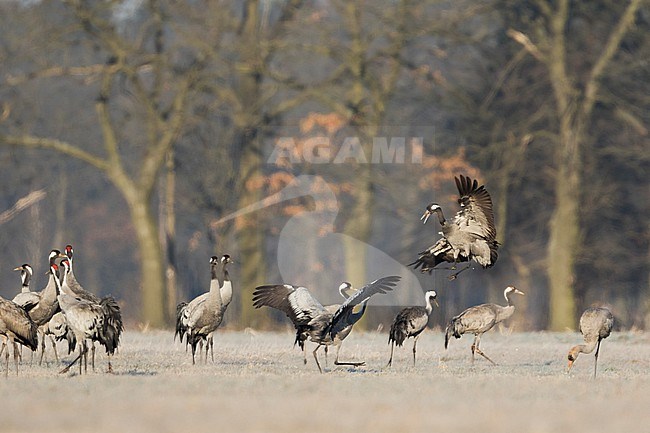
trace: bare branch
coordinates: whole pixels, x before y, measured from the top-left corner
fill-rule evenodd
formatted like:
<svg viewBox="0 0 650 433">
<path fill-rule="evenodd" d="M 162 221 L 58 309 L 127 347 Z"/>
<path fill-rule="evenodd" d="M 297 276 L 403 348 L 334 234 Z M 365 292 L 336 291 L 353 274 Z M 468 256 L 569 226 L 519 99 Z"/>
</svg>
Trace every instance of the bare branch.
<svg viewBox="0 0 650 433">
<path fill-rule="evenodd" d="M 63 154 L 67 155 L 85 162 L 103 171 L 107 171 L 109 167 L 107 161 L 66 142 L 55 139 L 37 137 L 29 135 L 18 136 L 4 135 L 0 135 L 0 143 L 35 148 L 51 149 Z"/>
<path fill-rule="evenodd" d="M 39 201 L 45 197 L 46 193 L 44 189 L 40 189 L 31 192 L 27 195 L 21 198 L 9 209 L 1 213 L 0 214 L 0 225 L 5 223 L 9 221 L 15 217 L 19 213 L 23 210 L 31 206 Z"/>
<path fill-rule="evenodd" d="M 588 79 L 585 85 L 585 97 L 584 104 L 582 108 L 583 115 L 589 116 L 595 102 L 599 86 L 599 80 L 610 61 L 616 53 L 622 39 L 625 34 L 633 24 L 636 12 L 640 6 L 642 0 L 631 0 L 631 1 L 610 36 L 600 56 L 593 66 Z"/>
<path fill-rule="evenodd" d="M 523 33 L 514 29 L 508 29 L 507 34 L 512 39 L 520 44 L 535 58 L 540 61 L 545 62 L 545 56 L 537 46 Z"/>
</svg>

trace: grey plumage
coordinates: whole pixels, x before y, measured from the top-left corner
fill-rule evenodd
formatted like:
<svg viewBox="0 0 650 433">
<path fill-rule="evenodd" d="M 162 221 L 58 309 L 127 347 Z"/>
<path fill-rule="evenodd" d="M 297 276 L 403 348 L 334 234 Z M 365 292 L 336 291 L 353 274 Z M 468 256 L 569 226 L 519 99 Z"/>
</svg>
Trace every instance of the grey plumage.
<svg viewBox="0 0 650 433">
<path fill-rule="evenodd" d="M 57 298 L 57 290 L 53 275 L 50 272 L 47 284 L 45 288 L 39 292 L 39 298 L 38 303 L 28 310 L 31 319 L 39 326 L 45 325 L 59 309 Z M 52 265 L 57 258 L 62 257 L 60 251 L 55 249 L 50 251 L 48 258 L 50 266 Z"/>
<path fill-rule="evenodd" d="M 595 378 L 597 373 L 597 363 L 601 341 L 609 336 L 612 330 L 614 322 L 614 317 L 609 309 L 601 307 L 591 307 L 584 311 L 580 319 L 580 330 L 586 343 L 574 346 L 569 352 L 568 357 L 569 362 L 567 372 L 569 372 L 580 353 L 590 354 L 596 348 L 593 377 Z"/>
<path fill-rule="evenodd" d="M 62 311 L 58 311 L 42 329 L 44 334 L 54 338 L 54 341 L 66 341 L 68 344 L 68 354 L 72 353 L 76 348 L 76 337 L 73 331 L 68 325 L 66 318 Z M 55 343 L 53 341 L 53 346 L 57 360 L 58 360 Z"/>
<path fill-rule="evenodd" d="M 199 343 L 206 342 L 206 361 L 208 352 L 212 350 L 212 357 L 214 361 L 213 348 L 213 334 L 220 325 L 226 310 L 232 299 L 232 284 L 226 266 L 233 261 L 228 254 L 219 258 L 213 255 L 210 260 L 211 274 L 210 291 L 198 296 L 188 303 L 182 303 L 177 306 L 176 335 L 180 335 L 181 342 L 186 335 L 186 343 L 192 347 L 192 362 L 195 363 L 196 348 Z"/>
<path fill-rule="evenodd" d="M 92 293 L 84 289 L 82 285 L 78 282 L 74 273 L 74 249 L 69 243 L 64 249 L 69 265 L 66 277 L 66 282 L 71 291 L 77 296 L 83 299 L 99 306 L 104 316 L 103 322 L 102 337 L 104 347 L 109 358 L 109 372 L 112 368 L 110 357 L 114 355 L 119 345 L 122 332 L 124 330 L 120 306 L 112 296 L 108 296 L 100 298 Z M 93 342 L 92 347 L 92 362 L 94 368 L 94 352 L 95 350 Z"/>
<path fill-rule="evenodd" d="M 497 324 L 511 317 L 514 312 L 515 308 L 509 296 L 512 293 L 523 295 L 525 294 L 512 286 L 508 286 L 504 291 L 504 296 L 508 305 L 504 306 L 490 303 L 474 306 L 467 309 L 458 315 L 452 318 L 445 331 L 445 349 L 447 349 L 449 341 L 451 337 L 460 338 L 463 334 L 468 333 L 474 334 L 475 338 L 471 347 L 472 355 L 472 362 L 474 362 L 474 356 L 476 352 L 493 364 L 496 364 L 479 349 L 481 335 L 491 329 Z"/>
<path fill-rule="evenodd" d="M 410 337 L 414 337 L 413 352 L 413 363 L 415 366 L 416 360 L 416 346 L 418 337 L 426 327 L 433 308 L 432 301 L 437 305 L 436 296 L 436 292 L 432 290 L 425 293 L 425 307 L 419 306 L 407 307 L 401 310 L 395 318 L 390 328 L 388 341 L 391 346 L 391 354 L 387 365 L 389 368 L 392 364 L 394 345 L 401 347 L 405 340 Z"/>
<path fill-rule="evenodd" d="M 41 343 L 41 351 L 39 359 L 39 365 L 43 360 L 45 352 L 45 327 L 54 315 L 60 311 L 57 298 L 57 289 L 53 277 L 50 272 L 46 287 L 39 292 L 32 292 L 28 293 L 23 290 L 20 294 L 15 297 L 18 302 L 28 313 L 30 317 L 39 328 L 39 332 Z M 55 260 L 63 256 L 59 250 L 54 249 L 49 252 L 48 259 L 50 265 L 54 264 Z M 56 359 L 58 360 L 54 340 L 52 344 Z"/>
<path fill-rule="evenodd" d="M 350 334 L 353 326 L 363 315 L 367 306 L 367 302 L 374 294 L 385 293 L 391 290 L 400 279 L 400 276 L 390 276 L 373 281 L 352 294 L 339 306 L 335 305 L 324 307 L 320 302 L 316 300 L 306 288 L 292 285 L 268 285 L 257 287 L 253 293 L 253 304 L 256 309 L 266 306 L 285 312 L 296 328 L 296 342 L 304 351 L 304 342 L 307 338 L 318 345 L 313 353 L 318 369 L 323 373 L 317 356 L 318 349 L 323 345 L 327 346 L 332 345 L 338 347 L 334 365 L 344 365 L 361 366 L 364 362 L 342 362 L 338 360 L 341 342 Z M 350 283 L 344 283 L 338 288 L 342 295 L 351 289 Z M 354 307 L 361 305 L 360 310 L 355 312 Z"/>
<path fill-rule="evenodd" d="M 458 202 L 461 208 L 456 214 L 453 221 L 449 222 L 445 219 L 441 207 L 435 203 L 428 205 L 422 218 L 425 224 L 432 214 L 437 214 L 442 230 L 442 238 L 428 249 L 420 253 L 418 259 L 408 265 L 425 272 L 431 272 L 439 264 L 443 262 L 456 263 L 474 260 L 485 268 L 493 266 L 498 257 L 498 246 L 491 197 L 483 185 L 479 186 L 477 180 L 461 175 L 455 179 L 459 195 Z M 469 265 L 460 271 L 454 274 L 450 278 L 454 278 L 461 272 L 469 267 Z"/>
<path fill-rule="evenodd" d="M 87 341 L 98 342 L 107 348 L 110 344 L 107 340 L 104 334 L 104 326 L 105 316 L 101 307 L 96 303 L 82 298 L 78 296 L 71 290 L 67 280 L 70 269 L 70 264 L 67 257 L 61 261 L 62 268 L 61 272 L 62 277 L 61 282 L 57 276 L 58 268 L 55 264 L 51 266 L 51 271 L 58 289 L 58 298 L 59 304 L 65 316 L 68 325 L 75 335 L 79 349 L 79 355 L 70 364 L 60 371 L 60 373 L 66 373 L 75 362 L 79 361 L 79 374 L 82 374 L 82 361 L 85 372 L 87 369 L 87 358 L 88 348 Z M 109 356 L 109 371 L 112 371 L 112 369 Z"/>
<path fill-rule="evenodd" d="M 8 376 L 9 364 L 9 345 L 11 345 L 13 350 L 16 373 L 18 375 L 18 359 L 17 342 L 35 351 L 38 346 L 37 326 L 31 319 L 25 310 L 13 302 L 0 297 L 0 335 L 4 336 L 4 343 L 7 347 L 5 354 L 6 363 L 5 376 Z M 7 340 L 11 344 L 7 345 Z"/>
<path fill-rule="evenodd" d="M 23 308 L 27 311 L 31 310 L 35 306 L 37 305 L 40 300 L 40 293 L 31 291 L 30 285 L 33 274 L 33 268 L 28 264 L 24 264 L 13 269 L 16 271 L 20 271 L 21 283 L 21 291 L 14 297 L 12 301 Z"/>
</svg>

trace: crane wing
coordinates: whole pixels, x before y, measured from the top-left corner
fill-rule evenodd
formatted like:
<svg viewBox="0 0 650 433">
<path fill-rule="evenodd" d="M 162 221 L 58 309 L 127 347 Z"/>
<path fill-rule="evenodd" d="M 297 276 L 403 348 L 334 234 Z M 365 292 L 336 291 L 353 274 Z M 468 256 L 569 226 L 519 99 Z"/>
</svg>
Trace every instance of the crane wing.
<svg viewBox="0 0 650 433">
<path fill-rule="evenodd" d="M 39 292 L 20 292 L 13 298 L 13 302 L 22 307 L 27 311 L 29 311 L 35 307 L 40 301 L 40 297 L 41 297 Z"/>
<path fill-rule="evenodd" d="M 402 277 L 398 276 L 388 276 L 376 280 L 364 286 L 351 296 L 337 309 L 332 318 L 331 323 L 328 329 L 333 330 L 340 318 L 350 313 L 354 307 L 366 301 L 375 294 L 382 294 L 392 290 Z"/>
<path fill-rule="evenodd" d="M 305 287 L 295 286 L 286 284 L 284 285 L 266 285 L 257 287 L 253 293 L 253 304 L 256 309 L 265 306 L 274 308 L 284 312 L 296 326 L 301 325 L 306 325 L 315 317 L 322 313 L 326 312 L 325 308 L 317 301 Z"/>
<path fill-rule="evenodd" d="M 478 186 L 478 180 L 461 175 L 454 178 L 459 192 L 459 197 L 458 202 L 461 208 L 455 216 L 454 223 L 458 226 L 459 230 L 470 233 L 487 240 L 492 241 L 496 239 L 496 229 L 494 223 L 494 218 L 492 201 L 490 195 L 483 185 Z"/>
</svg>

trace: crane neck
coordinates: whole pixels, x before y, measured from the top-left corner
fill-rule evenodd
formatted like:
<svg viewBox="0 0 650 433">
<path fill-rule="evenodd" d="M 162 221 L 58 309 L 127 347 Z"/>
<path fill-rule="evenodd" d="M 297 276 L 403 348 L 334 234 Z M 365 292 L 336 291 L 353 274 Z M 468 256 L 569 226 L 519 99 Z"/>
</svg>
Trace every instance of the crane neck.
<svg viewBox="0 0 650 433">
<path fill-rule="evenodd" d="M 514 309 L 514 304 L 512 302 L 508 293 L 509 292 L 504 292 L 504 297 L 506 301 L 508 306 L 513 306 Z"/>
<path fill-rule="evenodd" d="M 223 304 L 225 306 L 229 305 L 232 300 L 233 292 L 232 283 L 230 279 L 227 271 L 225 271 L 225 275 L 223 283 L 220 288 L 220 292 Z"/>
<path fill-rule="evenodd" d="M 595 339 L 595 340 L 587 342 L 583 344 L 578 345 L 571 349 L 571 353 L 572 352 L 576 354 L 579 353 L 590 354 L 596 347 L 599 339 Z"/>
<path fill-rule="evenodd" d="M 433 307 L 431 303 L 430 298 L 428 295 L 426 298 L 426 302 L 425 309 L 427 313 L 427 315 L 430 315 L 433 309 Z"/>
<path fill-rule="evenodd" d="M 22 269 L 21 274 L 21 279 L 22 283 L 21 290 L 22 293 L 30 292 L 30 283 L 31 277 L 28 271 Z"/>
<path fill-rule="evenodd" d="M 353 309 L 350 315 L 350 321 L 349 325 L 353 325 L 360 320 L 363 316 L 366 310 L 367 306 L 367 300 L 359 304 L 361 305 L 359 310 L 355 314 L 354 309 Z"/>
<path fill-rule="evenodd" d="M 68 279 L 69 279 L 69 275 L 72 271 L 71 268 L 67 270 L 67 273 L 65 268 L 63 268 L 62 271 L 63 275 L 61 279 L 57 279 L 59 283 L 59 289 L 62 293 L 67 294 L 73 296 L 75 296 L 75 294 L 70 287 Z"/>
<path fill-rule="evenodd" d="M 438 218 L 438 220 L 441 226 L 445 226 L 446 224 L 446 220 L 443 213 L 442 209 L 438 207 L 434 211 L 436 214 Z"/>
</svg>

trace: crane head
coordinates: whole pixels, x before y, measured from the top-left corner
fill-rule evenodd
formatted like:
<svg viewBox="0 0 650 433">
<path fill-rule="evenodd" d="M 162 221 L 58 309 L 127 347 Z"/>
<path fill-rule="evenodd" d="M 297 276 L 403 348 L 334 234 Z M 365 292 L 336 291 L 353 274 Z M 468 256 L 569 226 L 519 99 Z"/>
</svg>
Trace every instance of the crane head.
<svg viewBox="0 0 650 433">
<path fill-rule="evenodd" d="M 568 366 L 566 372 L 569 373 L 572 367 L 580 352 L 579 347 L 580 346 L 575 346 L 569 351 L 568 356 Z"/>
<path fill-rule="evenodd" d="M 437 294 L 435 290 L 429 290 L 431 291 L 427 291 L 425 295 L 426 298 L 432 300 L 435 305 L 435 306 L 439 308 L 439 304 L 437 300 Z"/>
<path fill-rule="evenodd" d="M 356 291 L 357 290 L 353 289 L 352 284 L 348 282 L 343 282 L 339 287 L 339 292 L 344 299 L 346 299 L 352 296 Z"/>
<path fill-rule="evenodd" d="M 24 264 L 20 266 L 13 269 L 15 271 L 24 271 L 30 274 L 30 276 L 33 275 L 33 271 L 32 267 L 28 264 Z"/>
<path fill-rule="evenodd" d="M 426 208 L 424 213 L 420 219 L 424 221 L 423 222 L 425 225 L 427 221 L 432 214 L 438 211 L 441 211 L 441 207 L 438 204 L 434 203 L 430 203 Z"/>
</svg>

